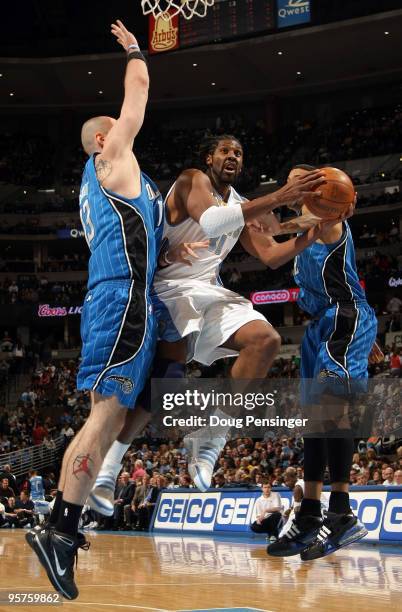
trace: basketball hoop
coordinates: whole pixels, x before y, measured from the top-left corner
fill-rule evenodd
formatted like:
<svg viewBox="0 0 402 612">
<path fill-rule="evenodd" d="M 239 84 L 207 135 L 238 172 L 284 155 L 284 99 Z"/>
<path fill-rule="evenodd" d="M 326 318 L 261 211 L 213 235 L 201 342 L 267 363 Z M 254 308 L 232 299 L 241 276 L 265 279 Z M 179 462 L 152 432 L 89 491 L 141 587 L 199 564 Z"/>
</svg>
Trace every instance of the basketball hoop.
<svg viewBox="0 0 402 612">
<path fill-rule="evenodd" d="M 152 14 L 155 19 L 161 17 L 167 21 L 177 14 L 181 15 L 188 20 L 195 16 L 201 17 L 205 17 L 208 9 L 213 5 L 215 0 L 141 0 L 142 8 L 144 15 Z"/>
</svg>

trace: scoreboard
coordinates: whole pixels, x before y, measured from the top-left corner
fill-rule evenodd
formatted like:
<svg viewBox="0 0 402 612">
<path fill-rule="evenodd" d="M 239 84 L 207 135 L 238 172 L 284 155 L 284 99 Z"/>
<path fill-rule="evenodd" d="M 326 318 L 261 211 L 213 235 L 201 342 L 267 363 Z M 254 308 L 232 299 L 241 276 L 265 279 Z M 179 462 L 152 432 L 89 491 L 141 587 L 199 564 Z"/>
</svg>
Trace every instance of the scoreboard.
<svg viewBox="0 0 402 612">
<path fill-rule="evenodd" d="M 181 48 L 206 43 L 213 43 L 249 35 L 255 33 L 261 33 L 275 29 L 275 0 L 215 0 L 214 4 L 208 11 L 205 18 L 193 17 L 190 21 L 180 17 L 179 27 Z"/>
</svg>

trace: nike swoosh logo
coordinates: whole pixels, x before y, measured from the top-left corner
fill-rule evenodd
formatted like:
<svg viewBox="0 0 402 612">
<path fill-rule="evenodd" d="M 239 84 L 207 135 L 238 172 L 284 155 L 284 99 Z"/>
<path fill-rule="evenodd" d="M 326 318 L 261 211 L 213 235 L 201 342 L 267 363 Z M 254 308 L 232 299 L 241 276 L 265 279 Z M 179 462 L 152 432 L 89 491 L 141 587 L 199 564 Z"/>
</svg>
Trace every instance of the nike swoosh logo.
<svg viewBox="0 0 402 612">
<path fill-rule="evenodd" d="M 54 547 L 53 546 L 54 558 L 55 556 L 56 569 L 59 576 L 64 576 L 65 572 L 66 572 L 66 568 L 64 569 L 62 569 L 59 563 L 59 561 Z"/>
</svg>

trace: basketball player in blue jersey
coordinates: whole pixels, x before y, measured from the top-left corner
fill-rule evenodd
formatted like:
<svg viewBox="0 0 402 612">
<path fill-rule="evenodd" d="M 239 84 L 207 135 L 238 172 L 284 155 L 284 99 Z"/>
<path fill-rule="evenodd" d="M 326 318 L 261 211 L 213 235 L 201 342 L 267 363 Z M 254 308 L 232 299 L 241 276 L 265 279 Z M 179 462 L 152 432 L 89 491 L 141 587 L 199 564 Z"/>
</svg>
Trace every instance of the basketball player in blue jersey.
<svg viewBox="0 0 402 612">
<path fill-rule="evenodd" d="M 366 390 L 367 369 L 369 358 L 374 361 L 381 360 L 381 352 L 376 345 L 377 321 L 373 310 L 368 304 L 357 274 L 353 241 L 350 229 L 345 220 L 329 226 L 319 239 L 295 257 L 294 277 L 300 288 L 299 306 L 313 317 L 306 331 L 301 348 L 301 378 L 307 379 L 302 391 L 302 403 L 338 406 L 352 405 L 354 392 Z M 351 511 L 349 501 L 349 475 L 354 447 L 353 438 L 346 422 L 338 426 L 338 437 L 343 433 L 345 437 L 320 438 L 304 437 L 304 459 L 305 491 L 300 510 L 286 534 L 276 542 L 268 546 L 268 554 L 278 556 L 289 556 L 301 553 L 302 560 L 310 560 L 324 556 L 365 536 L 368 532 Z M 325 469 L 328 464 L 330 473 L 331 491 L 328 511 L 322 520 L 320 501 Z M 288 182 L 298 179 L 315 168 L 305 165 L 293 167 L 289 175 Z M 296 202 L 292 207 L 305 213 L 309 211 Z"/>
<path fill-rule="evenodd" d="M 80 195 L 80 214 L 90 252 L 88 290 L 83 309 L 81 326 L 82 340 L 82 359 L 78 376 L 78 389 L 91 391 L 91 412 L 85 424 L 73 440 L 64 455 L 56 502 L 48 526 L 40 531 L 34 530 L 27 534 L 27 540 L 36 553 L 55 589 L 68 599 L 75 599 L 79 593 L 74 581 L 74 560 L 78 548 L 86 546 L 85 539 L 78 536 L 78 525 L 83 506 L 92 487 L 106 453 L 124 426 L 129 408 L 134 407 L 150 368 L 156 342 L 156 329 L 150 295 L 150 290 L 156 265 L 159 237 L 162 227 L 162 200 L 155 185 L 141 171 L 133 151 L 134 140 L 142 125 L 147 101 L 149 80 L 147 67 L 134 36 L 120 21 L 112 25 L 112 33 L 127 52 L 124 99 L 119 118 L 94 117 L 82 126 L 82 145 L 89 158 L 84 170 Z"/>
</svg>

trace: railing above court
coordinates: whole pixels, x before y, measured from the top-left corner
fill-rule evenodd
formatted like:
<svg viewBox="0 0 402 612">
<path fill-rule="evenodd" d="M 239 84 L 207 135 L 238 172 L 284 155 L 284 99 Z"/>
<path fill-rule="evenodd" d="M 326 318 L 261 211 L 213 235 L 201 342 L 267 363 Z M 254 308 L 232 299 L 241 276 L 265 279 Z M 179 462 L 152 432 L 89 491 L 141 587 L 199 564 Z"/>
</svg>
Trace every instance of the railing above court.
<svg viewBox="0 0 402 612">
<path fill-rule="evenodd" d="M 60 450 L 65 446 L 65 436 L 60 436 L 52 440 L 51 445 L 45 444 L 41 444 L 0 455 L 0 467 L 10 463 L 12 473 L 17 477 L 22 476 L 31 470 L 40 470 L 54 464 L 58 457 Z"/>
</svg>

